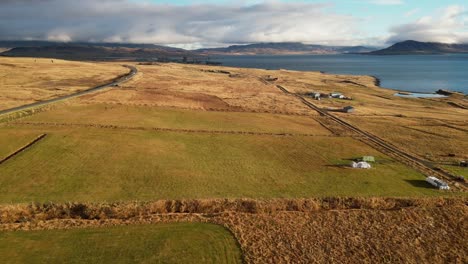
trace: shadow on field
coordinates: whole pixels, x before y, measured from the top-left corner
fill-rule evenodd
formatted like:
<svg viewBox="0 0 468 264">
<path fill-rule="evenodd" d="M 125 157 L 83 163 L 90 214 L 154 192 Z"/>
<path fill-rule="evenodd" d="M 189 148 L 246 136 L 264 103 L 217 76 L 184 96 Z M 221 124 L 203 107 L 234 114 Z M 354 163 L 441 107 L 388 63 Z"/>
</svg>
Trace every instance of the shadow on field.
<svg viewBox="0 0 468 264">
<path fill-rule="evenodd" d="M 407 182 L 411 184 L 412 186 L 422 188 L 433 189 L 434 187 L 424 180 L 404 180 Z"/>
</svg>

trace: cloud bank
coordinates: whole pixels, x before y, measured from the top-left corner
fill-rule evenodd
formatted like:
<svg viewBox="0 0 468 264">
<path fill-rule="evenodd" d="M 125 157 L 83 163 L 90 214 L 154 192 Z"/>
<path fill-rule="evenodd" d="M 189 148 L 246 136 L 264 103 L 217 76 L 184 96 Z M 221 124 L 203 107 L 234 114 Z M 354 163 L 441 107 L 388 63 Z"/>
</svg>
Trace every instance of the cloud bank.
<svg viewBox="0 0 468 264">
<path fill-rule="evenodd" d="M 438 42 L 451 43 L 468 43 L 468 12 L 465 11 L 464 7 L 456 5 L 451 5 L 431 16 L 425 16 L 411 23 L 404 24 L 393 27 L 390 30 L 392 35 L 387 42 L 392 43 L 405 40 L 412 40 Z"/>
<path fill-rule="evenodd" d="M 357 18 L 326 12 L 327 4 L 319 4 L 300 2 L 287 3 L 277 2 L 266 2 L 252 5 L 232 4 L 217 5 L 213 4 L 200 4 L 188 6 L 153 4 L 146 2 L 133 2 L 125 0 L 104 0 L 100 1 L 88 0 L 73 1 L 65 0 L 22 0 L 16 1 L 9 0 L 0 2 L 0 39 L 35 39 L 60 41 L 133 42 L 188 45 L 213 45 L 227 43 L 274 42 L 295 41 L 310 43 L 337 44 L 352 40 L 361 34 L 356 28 Z"/>
<path fill-rule="evenodd" d="M 335 45 L 383 44 L 382 37 L 370 37 L 358 27 L 364 20 L 355 16 L 339 14 L 332 11 L 330 4 L 318 3 L 269 1 L 249 5 L 235 2 L 231 4 L 204 4 L 182 5 L 160 4 L 130 0 L 0 0 L 0 40 L 41 40 L 62 41 L 154 43 L 189 48 L 224 46 L 231 44 L 270 42 L 298 42 Z M 454 6 L 442 11 L 443 16 L 425 17 L 412 23 L 396 26 L 388 32 L 382 29 L 382 36 L 391 35 L 389 42 L 393 42 L 408 39 L 455 42 L 468 41 L 466 34 L 466 15 L 461 7 Z M 393 5 L 405 3 L 400 0 L 369 0 L 375 4 Z"/>
</svg>

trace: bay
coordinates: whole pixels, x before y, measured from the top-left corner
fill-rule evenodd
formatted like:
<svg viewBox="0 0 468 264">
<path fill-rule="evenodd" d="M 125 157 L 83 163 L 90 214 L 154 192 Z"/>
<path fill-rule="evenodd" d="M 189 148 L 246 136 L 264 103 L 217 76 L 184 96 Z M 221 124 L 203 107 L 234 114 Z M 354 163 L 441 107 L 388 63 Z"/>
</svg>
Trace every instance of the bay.
<svg viewBox="0 0 468 264">
<path fill-rule="evenodd" d="M 343 54 L 339 55 L 254 55 L 220 56 L 212 57 L 211 60 L 220 62 L 225 66 L 252 68 L 275 69 L 283 69 L 305 71 L 320 71 L 337 74 L 370 75 L 374 76 L 380 79 L 382 87 L 411 92 L 430 93 L 434 92 L 439 89 L 446 89 L 463 92 L 468 95 L 468 54 L 432 55 L 409 55 L 387 56 L 378 56 L 351 54 Z"/>
</svg>

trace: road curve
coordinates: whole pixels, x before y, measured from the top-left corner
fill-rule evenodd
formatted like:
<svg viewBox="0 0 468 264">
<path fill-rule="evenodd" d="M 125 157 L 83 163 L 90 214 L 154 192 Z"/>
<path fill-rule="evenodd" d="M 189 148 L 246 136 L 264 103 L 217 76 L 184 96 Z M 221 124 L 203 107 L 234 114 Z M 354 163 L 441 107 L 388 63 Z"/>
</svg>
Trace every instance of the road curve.
<svg viewBox="0 0 468 264">
<path fill-rule="evenodd" d="M 122 65 L 125 67 L 130 69 L 130 73 L 127 74 L 109 83 L 98 86 L 72 94 L 59 97 L 48 100 L 41 101 L 34 103 L 3 110 L 0 110 L 0 115 L 9 114 L 19 111 L 25 110 L 31 108 L 42 106 L 72 98 L 78 97 L 87 94 L 94 92 L 116 85 L 120 84 L 127 81 L 137 74 L 138 71 L 136 67 L 129 65 Z"/>
</svg>

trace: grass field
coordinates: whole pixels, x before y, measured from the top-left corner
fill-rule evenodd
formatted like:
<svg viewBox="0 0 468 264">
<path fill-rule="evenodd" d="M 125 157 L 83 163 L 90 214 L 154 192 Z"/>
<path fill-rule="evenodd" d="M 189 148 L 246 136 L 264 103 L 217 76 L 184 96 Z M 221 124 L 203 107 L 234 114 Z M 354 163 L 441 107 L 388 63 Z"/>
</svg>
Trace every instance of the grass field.
<svg viewBox="0 0 468 264">
<path fill-rule="evenodd" d="M 439 191 L 429 188 L 421 174 L 384 156 L 366 145 L 349 137 L 266 136 L 246 135 L 221 135 L 190 133 L 139 131 L 116 129 L 37 127 L 21 126 L 23 130 L 48 133 L 46 138 L 18 156 L 0 166 L 0 202 L 58 201 L 147 200 L 161 199 L 231 197 L 300 197 L 323 196 L 401 196 L 440 195 Z M 349 160 L 363 155 L 375 155 L 380 162 L 372 170 L 356 170 L 339 166 L 349 164 Z M 2 128 L 1 131 L 11 131 L 17 128 Z"/>
<path fill-rule="evenodd" d="M 152 107 L 117 105 L 95 104 L 88 105 L 76 104 L 58 106 L 52 110 L 39 113 L 19 120 L 19 122 L 40 122 L 57 123 L 90 124 L 153 128 L 189 129 L 196 130 L 237 131 L 273 133 L 290 133 L 320 135 L 331 135 L 330 131 L 323 127 L 311 117 L 307 116 L 295 116 L 275 114 L 239 112 L 233 113 L 201 111 Z"/>
<path fill-rule="evenodd" d="M 241 253 L 233 236 L 225 229 L 218 225 L 195 223 L 174 223 L 166 224 L 123 226 L 101 228 L 63 230 L 0 232 L 0 257 L 3 263 L 241 263 Z"/>
</svg>

